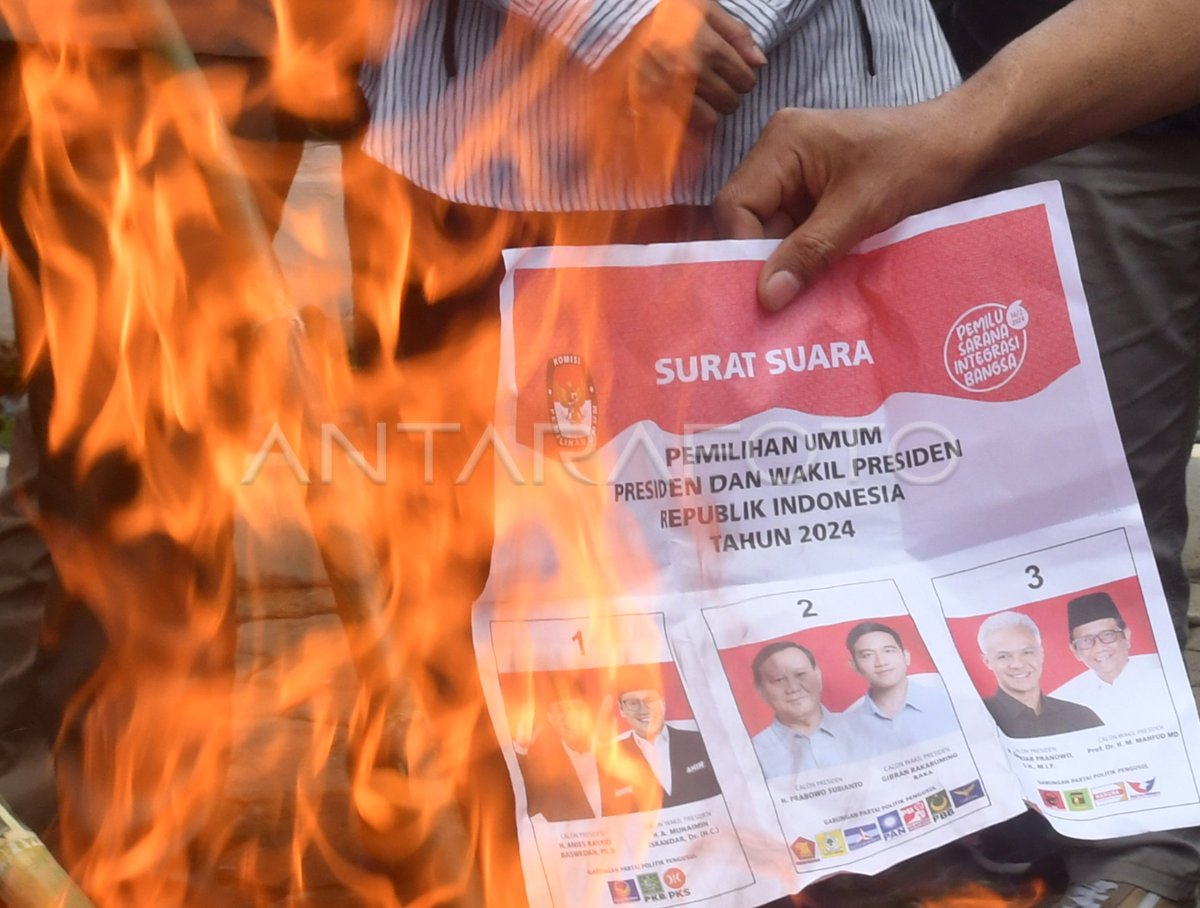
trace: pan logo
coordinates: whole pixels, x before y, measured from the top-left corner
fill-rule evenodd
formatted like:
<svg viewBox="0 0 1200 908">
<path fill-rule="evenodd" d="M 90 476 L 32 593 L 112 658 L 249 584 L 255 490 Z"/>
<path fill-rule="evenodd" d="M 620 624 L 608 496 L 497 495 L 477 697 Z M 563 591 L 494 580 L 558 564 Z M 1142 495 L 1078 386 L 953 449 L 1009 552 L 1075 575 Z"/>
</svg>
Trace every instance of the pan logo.
<svg viewBox="0 0 1200 908">
<path fill-rule="evenodd" d="M 877 817 L 877 822 L 880 829 L 885 840 L 905 835 L 907 831 L 898 811 L 891 811 Z"/>
</svg>

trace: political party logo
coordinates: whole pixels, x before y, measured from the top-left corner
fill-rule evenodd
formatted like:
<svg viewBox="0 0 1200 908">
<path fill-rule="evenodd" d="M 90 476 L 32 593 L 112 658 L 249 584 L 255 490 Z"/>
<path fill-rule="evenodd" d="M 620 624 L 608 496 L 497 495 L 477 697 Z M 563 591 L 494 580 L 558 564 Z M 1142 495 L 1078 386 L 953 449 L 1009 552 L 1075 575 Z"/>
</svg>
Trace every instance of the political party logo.
<svg viewBox="0 0 1200 908">
<path fill-rule="evenodd" d="M 1067 806 L 1070 811 L 1079 811 L 1092 810 L 1094 806 L 1090 791 L 1088 789 L 1066 790 L 1064 794 L 1066 800 Z"/>
<path fill-rule="evenodd" d="M 824 857 L 829 857 L 848 853 L 845 839 L 841 830 L 833 830 L 821 833 L 818 839 L 820 854 Z"/>
<path fill-rule="evenodd" d="M 980 780 L 974 780 L 966 785 L 951 789 L 950 794 L 954 807 L 960 807 L 972 801 L 980 799 L 984 797 L 984 791 Z"/>
<path fill-rule="evenodd" d="M 1091 793 L 1093 801 L 1097 807 L 1105 804 L 1119 802 L 1128 800 L 1128 794 L 1123 783 L 1118 782 L 1110 785 L 1097 787 L 1092 789 Z"/>
<path fill-rule="evenodd" d="M 881 841 L 879 830 L 875 823 L 848 828 L 844 832 L 845 842 L 851 851 L 858 850 Z"/>
<path fill-rule="evenodd" d="M 642 901 L 634 879 L 623 879 L 607 881 L 610 892 L 610 897 L 613 904 L 623 904 Z"/>
<path fill-rule="evenodd" d="M 680 890 L 686 885 L 687 879 L 686 875 L 683 870 L 676 868 L 671 868 L 663 873 L 662 879 L 668 887 L 674 890 Z"/>
<path fill-rule="evenodd" d="M 942 790 L 932 795 L 928 796 L 926 800 L 935 823 L 947 819 L 953 815 L 954 811 L 951 800 L 946 791 Z"/>
<path fill-rule="evenodd" d="M 1160 793 L 1154 790 L 1156 778 L 1153 778 L 1147 781 L 1128 781 L 1125 783 L 1130 791 L 1131 797 L 1140 797 Z"/>
<path fill-rule="evenodd" d="M 918 801 L 901 808 L 901 815 L 906 827 L 911 831 L 931 824 L 932 820 L 929 809 L 925 801 Z"/>
<path fill-rule="evenodd" d="M 1013 379 L 1025 361 L 1028 346 L 1027 329 L 1031 317 L 1020 299 L 1010 303 L 990 302 L 970 308 L 958 318 L 947 335 L 944 346 L 944 364 L 948 375 L 957 386 L 971 393 L 982 393 L 998 389 Z"/>
<path fill-rule="evenodd" d="M 594 441 L 598 416 L 595 388 L 590 375 L 581 357 L 575 354 L 563 354 L 552 357 L 547 364 L 546 382 L 549 415 L 556 439 L 561 448 L 584 448 Z"/>
<path fill-rule="evenodd" d="M 899 811 L 891 811 L 883 815 L 878 816 L 876 821 L 880 829 L 885 840 L 897 837 L 906 834 L 907 831 Z"/>
<path fill-rule="evenodd" d="M 799 837 L 790 844 L 791 850 L 797 861 L 802 862 L 810 862 L 819 860 L 819 856 L 817 852 L 817 842 L 803 837 Z"/>
<path fill-rule="evenodd" d="M 653 872 L 644 874 L 637 875 L 636 879 L 638 887 L 642 895 L 647 897 L 664 896 L 666 895 L 661 879 L 658 874 Z"/>
<path fill-rule="evenodd" d="M 1053 790 L 1047 790 L 1039 789 L 1039 794 L 1042 801 L 1047 807 L 1058 810 L 1066 810 L 1066 805 L 1061 792 Z"/>
</svg>

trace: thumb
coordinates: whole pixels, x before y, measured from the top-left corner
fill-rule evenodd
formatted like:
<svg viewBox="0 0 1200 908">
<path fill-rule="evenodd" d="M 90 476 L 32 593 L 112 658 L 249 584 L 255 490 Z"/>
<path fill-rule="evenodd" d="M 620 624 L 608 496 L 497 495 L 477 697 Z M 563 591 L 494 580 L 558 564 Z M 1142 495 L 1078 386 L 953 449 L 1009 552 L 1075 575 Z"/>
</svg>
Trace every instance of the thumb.
<svg viewBox="0 0 1200 908">
<path fill-rule="evenodd" d="M 838 205 L 836 200 L 825 195 L 810 216 L 782 241 L 765 263 L 758 282 L 758 295 L 761 306 L 772 311 L 780 310 L 793 301 L 836 263 L 858 242 L 870 233 L 855 210 L 844 205 Z"/>
</svg>

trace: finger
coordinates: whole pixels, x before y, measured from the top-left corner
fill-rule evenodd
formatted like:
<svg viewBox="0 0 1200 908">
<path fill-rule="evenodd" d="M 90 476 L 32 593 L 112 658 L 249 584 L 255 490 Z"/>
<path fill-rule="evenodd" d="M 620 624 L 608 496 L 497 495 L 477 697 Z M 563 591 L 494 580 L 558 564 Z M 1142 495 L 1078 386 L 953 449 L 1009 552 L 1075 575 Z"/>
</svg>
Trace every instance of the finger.
<svg viewBox="0 0 1200 908">
<path fill-rule="evenodd" d="M 811 215 L 783 240 L 764 265 L 758 284 L 759 302 L 768 310 L 778 310 L 792 302 L 856 244 L 867 235 L 862 226 L 866 221 L 854 203 L 843 194 L 827 194 L 819 200 Z"/>
<path fill-rule="evenodd" d="M 723 79 L 711 71 L 705 70 L 700 73 L 695 88 L 695 95 L 711 107 L 719 114 L 726 115 L 734 113 L 740 104 L 742 95 Z"/>
<path fill-rule="evenodd" d="M 714 45 L 707 50 L 707 59 L 704 65 L 716 77 L 720 78 L 739 94 L 745 94 L 754 88 L 758 82 L 756 73 L 735 50 L 731 45 L 714 36 Z"/>
<path fill-rule="evenodd" d="M 750 67 L 759 68 L 767 64 L 767 58 L 761 49 L 757 46 L 749 29 L 745 24 L 726 11 L 714 0 L 710 0 L 706 14 L 706 20 L 713 29 L 733 47 L 743 61 Z"/>
<path fill-rule="evenodd" d="M 800 158 L 789 144 L 789 130 L 776 128 L 776 123 L 787 115 L 777 113 L 756 143 L 719 192 L 713 204 L 714 214 L 720 234 L 736 238 L 755 238 L 767 235 L 767 224 L 775 225 L 778 218 L 788 212 L 788 201 L 795 197 L 797 187 L 803 187 L 803 171 Z"/>
<path fill-rule="evenodd" d="M 715 128 L 722 115 L 716 108 L 701 96 L 697 95 L 693 98 L 689 126 L 695 131 L 708 132 Z"/>
</svg>

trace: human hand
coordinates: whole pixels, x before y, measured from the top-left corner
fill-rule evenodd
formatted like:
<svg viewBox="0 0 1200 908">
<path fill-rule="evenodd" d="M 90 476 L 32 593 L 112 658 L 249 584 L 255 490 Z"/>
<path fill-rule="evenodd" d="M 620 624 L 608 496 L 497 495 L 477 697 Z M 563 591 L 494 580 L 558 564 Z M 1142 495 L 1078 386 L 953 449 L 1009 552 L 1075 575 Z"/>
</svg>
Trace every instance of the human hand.
<svg viewBox="0 0 1200 908">
<path fill-rule="evenodd" d="M 735 112 L 743 96 L 757 85 L 756 70 L 766 64 L 766 57 L 755 44 L 749 29 L 713 0 L 663 0 L 650 15 L 636 26 L 602 66 L 602 78 L 627 86 L 627 106 L 637 115 L 654 116 L 664 107 L 685 117 L 692 130 L 705 131 L 712 129 L 722 116 Z"/>
<path fill-rule="evenodd" d="M 785 307 L 860 241 L 891 226 L 905 216 L 956 199 L 976 173 L 973 142 L 959 127 L 954 109 L 939 101 L 905 108 L 840 111 L 787 109 L 774 114 L 757 142 L 716 198 L 713 209 L 722 235 L 738 238 L 786 237 L 764 265 L 758 284 L 758 301 L 770 311 Z"/>
</svg>

